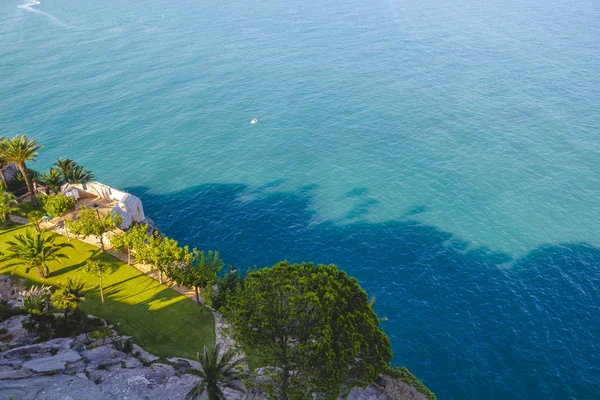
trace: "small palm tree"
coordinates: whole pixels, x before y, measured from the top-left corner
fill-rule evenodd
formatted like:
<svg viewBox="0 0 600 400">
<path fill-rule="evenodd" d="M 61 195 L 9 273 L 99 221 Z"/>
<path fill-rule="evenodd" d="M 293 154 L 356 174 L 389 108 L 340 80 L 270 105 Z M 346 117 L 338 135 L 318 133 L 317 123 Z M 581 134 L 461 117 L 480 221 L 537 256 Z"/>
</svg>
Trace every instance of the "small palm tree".
<svg viewBox="0 0 600 400">
<path fill-rule="evenodd" d="M 73 248 L 73 245 L 66 243 L 55 243 L 57 236 L 44 231 L 38 232 L 28 229 L 25 234 L 20 234 L 15 236 L 14 241 L 6 241 L 7 248 L 3 258 L 0 261 L 15 260 L 19 261 L 27 266 L 26 273 L 32 268 L 36 268 L 39 276 L 45 278 L 49 275 L 49 268 L 47 264 L 52 261 L 56 261 L 70 258 L 62 251 L 66 248 Z"/>
<path fill-rule="evenodd" d="M 43 218 L 43 213 L 39 211 L 32 211 L 27 214 L 27 219 L 30 224 L 34 225 L 35 228 L 39 233 L 40 229 L 40 223 L 42 222 Z"/>
<path fill-rule="evenodd" d="M 198 372 L 202 380 L 186 395 L 186 400 L 194 400 L 199 399 L 202 394 L 206 392 L 209 400 L 225 400 L 225 396 L 221 388 L 228 388 L 240 391 L 243 390 L 239 383 L 243 375 L 241 369 L 242 359 L 235 359 L 235 354 L 232 349 L 228 349 L 224 354 L 220 355 L 221 351 L 221 347 L 217 344 L 210 352 L 205 345 L 202 356 L 198 352 L 198 358 L 203 370 Z"/>
<path fill-rule="evenodd" d="M 16 199 L 14 194 L 5 190 L 4 188 L 0 188 L 0 222 L 5 223 L 7 219 L 8 215 L 17 210 L 18 210 L 18 203 Z"/>
<path fill-rule="evenodd" d="M 84 169 L 84 166 L 77 165 L 73 167 L 71 173 L 69 183 L 78 184 L 82 184 L 83 188 L 87 190 L 86 184 L 95 178 L 93 174 L 88 170 Z"/>
<path fill-rule="evenodd" d="M 25 181 L 29 195 L 34 206 L 38 205 L 34 192 L 33 184 L 27 171 L 26 162 L 33 161 L 38 154 L 38 150 L 43 146 L 37 144 L 36 140 L 27 138 L 27 135 L 18 136 L 18 135 L 13 138 L 2 141 L 0 149 L 0 155 L 8 163 L 14 162 L 25 180 Z"/>
<path fill-rule="evenodd" d="M 75 161 L 71 159 L 65 158 L 59 158 L 54 164 L 57 168 L 61 176 L 63 182 L 70 182 L 71 170 L 77 165 Z"/>
<path fill-rule="evenodd" d="M 76 310 L 79 303 L 85 299 L 84 283 L 80 279 L 75 280 L 68 277 L 66 284 L 58 282 L 59 289 L 55 291 L 52 297 L 52 303 L 54 307 L 64 309 L 64 327 L 66 332 L 68 314 L 71 309 Z"/>
<path fill-rule="evenodd" d="M 40 180 L 42 184 L 46 186 L 47 190 L 48 195 L 50 190 L 55 194 L 59 194 L 62 184 L 63 186 L 64 181 L 62 177 L 61 171 L 55 168 L 50 168 L 47 174 L 45 172 L 41 174 L 41 178 Z"/>
</svg>

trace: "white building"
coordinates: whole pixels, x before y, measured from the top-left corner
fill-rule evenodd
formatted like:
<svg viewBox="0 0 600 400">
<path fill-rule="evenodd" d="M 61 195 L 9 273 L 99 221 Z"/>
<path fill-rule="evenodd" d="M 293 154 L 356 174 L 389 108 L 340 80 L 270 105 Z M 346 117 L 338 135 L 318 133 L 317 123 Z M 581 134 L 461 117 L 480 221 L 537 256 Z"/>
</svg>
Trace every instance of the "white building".
<svg viewBox="0 0 600 400">
<path fill-rule="evenodd" d="M 87 183 L 85 188 L 80 184 L 66 184 L 62 187 L 62 191 L 65 195 L 72 196 L 79 200 L 80 199 L 93 198 L 97 200 L 103 200 L 102 208 L 109 207 L 111 214 L 117 213 L 123 216 L 123 221 L 120 227 L 123 229 L 129 228 L 133 223 L 145 221 L 145 216 L 141 200 L 137 197 L 128 193 L 115 189 L 98 182 Z"/>
</svg>

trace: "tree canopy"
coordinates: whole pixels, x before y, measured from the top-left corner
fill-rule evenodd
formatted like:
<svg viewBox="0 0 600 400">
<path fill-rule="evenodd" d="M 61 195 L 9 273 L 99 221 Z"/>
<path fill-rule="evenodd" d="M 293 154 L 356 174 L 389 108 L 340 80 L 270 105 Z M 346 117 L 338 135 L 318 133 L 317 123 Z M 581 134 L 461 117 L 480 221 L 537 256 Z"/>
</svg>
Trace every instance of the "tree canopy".
<svg viewBox="0 0 600 400">
<path fill-rule="evenodd" d="M 104 251 L 104 246 L 103 235 L 117 228 L 122 223 L 123 219 L 122 215 L 108 213 L 104 215 L 98 215 L 98 212 L 92 208 L 86 208 L 81 209 L 77 216 L 78 218 L 71 221 L 68 225 L 73 233 L 86 237 L 92 235 L 98 237 L 100 241 L 102 250 Z"/>
<path fill-rule="evenodd" d="M 182 263 L 172 265 L 168 272 L 170 278 L 180 285 L 190 287 L 195 289 L 196 303 L 199 304 L 199 289 L 203 289 L 210 286 L 217 279 L 217 274 L 222 270 L 224 263 L 220 258 L 218 252 L 209 251 L 206 253 L 195 248 Z"/>
<path fill-rule="evenodd" d="M 273 366 L 272 382 L 268 389 L 270 398 L 283 399 L 305 399 L 307 393 L 319 393 L 326 399 L 334 399 L 348 392 L 352 387 L 365 385 L 373 381 L 389 363 L 392 354 L 388 337 L 379 326 L 379 319 L 370 306 L 367 294 L 356 281 L 334 265 L 292 264 L 286 261 L 272 267 L 249 272 L 244 281 L 228 301 L 226 308 L 226 315 L 238 340 L 258 350 L 267 364 Z"/>
</svg>

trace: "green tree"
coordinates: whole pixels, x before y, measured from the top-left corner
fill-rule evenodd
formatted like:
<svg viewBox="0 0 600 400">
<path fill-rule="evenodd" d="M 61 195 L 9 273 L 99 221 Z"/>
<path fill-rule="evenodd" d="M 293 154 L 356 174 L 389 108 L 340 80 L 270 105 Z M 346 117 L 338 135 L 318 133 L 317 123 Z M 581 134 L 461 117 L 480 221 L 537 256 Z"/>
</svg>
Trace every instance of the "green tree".
<svg viewBox="0 0 600 400">
<path fill-rule="evenodd" d="M 2 187 L 0 187 L 0 222 L 6 223 L 8 216 L 12 213 L 18 210 L 18 203 L 13 193 L 9 192 Z"/>
<path fill-rule="evenodd" d="M 55 192 L 53 194 L 58 194 L 60 192 L 61 188 L 64 183 L 61 173 L 61 171 L 55 168 L 50 168 L 47 174 L 45 172 L 41 174 L 40 182 L 46 186 L 47 190 L 46 194 L 50 194 L 49 191 Z"/>
<path fill-rule="evenodd" d="M 140 259 L 141 262 L 152 265 L 159 273 L 159 280 L 162 285 L 163 281 L 163 274 L 171 269 L 173 265 L 181 262 L 185 260 L 188 254 L 187 250 L 178 246 L 178 242 L 176 240 L 165 237 L 164 238 L 156 232 L 150 236 L 138 250 L 136 250 L 136 257 Z"/>
<path fill-rule="evenodd" d="M 239 383 L 244 375 L 241 366 L 244 360 L 240 359 L 235 359 L 235 354 L 230 348 L 221 355 L 221 347 L 217 343 L 210 352 L 205 345 L 202 356 L 198 352 L 198 360 L 202 366 L 202 370 L 197 372 L 202 380 L 194 387 L 190 390 L 185 399 L 188 400 L 195 400 L 200 399 L 203 393 L 207 394 L 208 400 L 225 400 L 226 398 L 222 389 L 227 388 L 242 391 Z"/>
<path fill-rule="evenodd" d="M 113 235 L 110 239 L 111 244 L 114 249 L 119 252 L 127 251 L 128 259 L 128 264 L 132 264 L 131 257 L 132 250 L 141 248 L 145 241 L 148 240 L 148 224 L 137 224 L 132 227 L 126 232 Z"/>
<path fill-rule="evenodd" d="M 86 184 L 95 178 L 95 177 L 90 171 L 85 169 L 84 167 L 79 165 L 75 165 L 71 171 L 69 178 L 69 183 L 76 184 L 82 184 L 83 189 L 87 189 Z"/>
<path fill-rule="evenodd" d="M 53 164 L 58 170 L 60 174 L 62 182 L 70 183 L 70 179 L 73 168 L 77 165 L 75 161 L 71 159 L 65 158 L 60 158 Z"/>
<path fill-rule="evenodd" d="M 32 268 L 36 268 L 39 276 L 44 278 L 48 277 L 49 273 L 48 262 L 57 261 L 70 258 L 62 251 L 67 248 L 74 248 L 70 243 L 55 243 L 57 236 L 44 231 L 38 232 L 29 229 L 23 234 L 19 234 L 15 236 L 14 241 L 7 241 L 7 248 L 2 261 L 12 260 L 11 259 L 19 261 L 27 266 L 26 273 Z"/>
<path fill-rule="evenodd" d="M 70 239 L 69 234 L 65 220 L 65 215 L 75 209 L 77 200 L 73 197 L 58 193 L 58 194 L 46 196 L 43 201 L 45 210 L 51 215 L 55 217 L 59 217 L 65 229 L 66 234 L 68 239 Z"/>
<path fill-rule="evenodd" d="M 367 295 L 361 288 L 355 278 L 351 278 L 334 265 L 292 264 L 286 261 L 272 267 L 249 272 L 241 285 L 228 301 L 225 313 L 237 339 L 257 350 L 268 365 L 275 367 L 272 371 L 272 381 L 267 389 L 269 397 L 280 399 L 305 399 L 308 393 L 315 393 L 326 399 L 334 399 L 347 393 L 352 387 L 365 385 L 373 381 L 388 364 L 392 355 L 389 340 L 379 325 L 379 319 L 370 306 Z"/>
<path fill-rule="evenodd" d="M 117 228 L 122 223 L 123 219 L 122 215 L 108 213 L 101 216 L 92 208 L 84 207 L 78 214 L 76 219 L 67 224 L 69 228 L 74 233 L 78 235 L 82 235 L 84 238 L 91 235 L 98 237 L 100 241 L 102 250 L 105 250 L 104 246 L 103 235 Z"/>
<path fill-rule="evenodd" d="M 200 304 L 199 291 L 206 288 L 216 281 L 218 272 L 222 270 L 224 264 L 219 256 L 219 252 L 209 251 L 206 253 L 197 249 L 192 250 L 191 257 L 187 257 L 187 262 L 172 265 L 169 271 L 169 277 L 180 285 L 195 289 L 196 304 Z"/>
<path fill-rule="evenodd" d="M 103 290 L 102 280 L 105 275 L 109 273 L 109 266 L 107 263 L 103 263 L 99 261 L 93 260 L 87 260 L 87 261 L 83 268 L 84 272 L 87 274 L 93 275 L 99 279 L 99 285 L 102 303 L 104 303 Z"/>
<path fill-rule="evenodd" d="M 33 184 L 27 171 L 26 163 L 34 160 L 38 154 L 38 150 L 43 146 L 37 144 L 36 140 L 27 138 L 27 135 L 18 136 L 18 135 L 11 139 L 7 139 L 1 142 L 0 153 L 2 157 L 6 162 L 15 164 L 24 178 L 31 201 L 34 206 L 38 205 L 34 192 Z"/>
<path fill-rule="evenodd" d="M 1 150 L 3 147 L 3 143 L 6 139 L 2 137 L 0 137 L 0 177 L 2 180 L 4 187 L 4 189 L 8 190 L 8 183 L 4 172 L 4 168 L 8 166 L 10 163 L 4 156 L 1 152 Z"/>
<path fill-rule="evenodd" d="M 58 282 L 59 289 L 54 292 L 52 296 L 52 304 L 57 308 L 64 309 L 64 329 L 66 334 L 68 315 L 70 310 L 75 311 L 81 301 L 85 300 L 85 295 L 84 284 L 81 280 L 68 278 L 65 284 Z"/>
<path fill-rule="evenodd" d="M 30 212 L 27 215 L 28 222 L 33 225 L 38 233 L 40 230 L 40 224 L 43 219 L 43 213 L 35 210 Z"/>
</svg>

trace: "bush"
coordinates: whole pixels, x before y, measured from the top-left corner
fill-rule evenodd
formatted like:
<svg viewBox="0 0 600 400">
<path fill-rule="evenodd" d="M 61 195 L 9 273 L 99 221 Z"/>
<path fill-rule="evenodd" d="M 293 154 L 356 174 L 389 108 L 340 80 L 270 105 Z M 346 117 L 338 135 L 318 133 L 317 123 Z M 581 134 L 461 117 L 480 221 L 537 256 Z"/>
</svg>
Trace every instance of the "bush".
<svg viewBox="0 0 600 400">
<path fill-rule="evenodd" d="M 212 305 L 217 311 L 221 308 L 226 305 L 227 301 L 230 296 L 235 290 L 237 286 L 243 284 L 243 279 L 234 273 L 227 273 L 224 277 L 217 280 L 217 289 L 213 292 L 212 297 Z"/>
<path fill-rule="evenodd" d="M 412 386 L 419 392 L 423 394 L 429 400 L 436 400 L 435 394 L 428 388 L 414 375 L 405 367 L 400 367 L 396 366 L 388 365 L 384 371 L 384 373 L 392 377 L 397 378 L 406 383 Z"/>
<path fill-rule="evenodd" d="M 41 341 L 46 341 L 56 337 L 57 322 L 55 316 L 49 313 L 45 313 L 39 310 L 31 309 L 29 313 L 29 320 L 23 323 L 23 327 L 29 332 L 39 336 Z"/>
<path fill-rule="evenodd" d="M 0 322 L 2 322 L 16 315 L 26 315 L 27 313 L 28 312 L 24 309 L 16 308 L 11 308 L 6 305 L 7 304 L 0 303 Z"/>
</svg>

